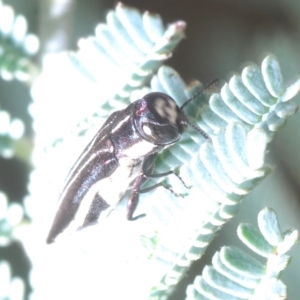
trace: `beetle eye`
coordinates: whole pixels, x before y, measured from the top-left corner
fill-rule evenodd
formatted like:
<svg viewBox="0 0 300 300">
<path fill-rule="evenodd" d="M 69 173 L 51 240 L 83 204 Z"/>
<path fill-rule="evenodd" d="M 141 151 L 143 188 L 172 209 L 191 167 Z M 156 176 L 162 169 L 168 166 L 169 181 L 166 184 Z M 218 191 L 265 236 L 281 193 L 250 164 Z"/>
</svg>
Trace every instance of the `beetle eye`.
<svg viewBox="0 0 300 300">
<path fill-rule="evenodd" d="M 182 121 L 186 120 L 184 113 L 180 109 L 172 98 L 163 93 L 155 92 L 156 93 L 151 93 L 136 101 L 134 108 L 134 123 L 141 136 L 148 141 L 156 145 L 164 146 L 172 144 L 179 140 L 184 128 L 184 124 Z"/>
</svg>

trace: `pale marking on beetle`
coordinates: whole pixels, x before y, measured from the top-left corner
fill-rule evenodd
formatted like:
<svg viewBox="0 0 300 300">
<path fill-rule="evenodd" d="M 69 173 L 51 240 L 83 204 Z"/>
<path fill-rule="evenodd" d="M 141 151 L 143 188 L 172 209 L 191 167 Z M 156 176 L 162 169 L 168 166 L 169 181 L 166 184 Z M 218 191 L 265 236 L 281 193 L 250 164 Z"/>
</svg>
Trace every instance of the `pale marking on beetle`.
<svg viewBox="0 0 300 300">
<path fill-rule="evenodd" d="M 146 135 L 151 136 L 153 137 L 152 132 L 152 131 L 149 126 L 145 125 L 143 125 L 143 130 Z"/>
<path fill-rule="evenodd" d="M 111 133 L 113 133 L 117 131 L 123 124 L 123 123 L 127 122 L 127 120 L 132 116 L 130 115 L 126 117 L 121 121 L 119 123 L 116 127 L 112 129 Z"/>
<path fill-rule="evenodd" d="M 176 109 L 176 104 L 170 99 L 157 98 L 155 101 L 154 106 L 158 114 L 162 117 L 168 119 L 172 124 L 176 125 L 176 120 L 178 115 Z M 166 105 L 166 100 L 167 102 L 169 106 Z"/>
<path fill-rule="evenodd" d="M 81 174 L 82 170 L 86 168 L 86 164 L 87 165 L 93 160 L 95 156 L 99 156 L 101 152 L 107 152 L 107 149 L 103 150 L 105 151 L 99 151 L 90 155 L 88 160 L 82 165 L 80 169 L 73 173 L 74 172 L 70 172 L 72 173 L 72 180 L 70 180 L 64 189 L 60 197 L 60 203 L 63 198 L 64 198 L 66 194 L 69 190 L 69 188 L 77 178 L 77 174 Z M 113 146 L 112 149 L 109 149 L 113 151 Z"/>
<path fill-rule="evenodd" d="M 123 149 L 122 154 L 128 155 L 126 156 L 134 158 L 139 158 L 148 154 L 155 148 L 155 145 L 152 143 L 148 142 L 144 140 L 144 141 L 136 143 L 132 145 L 125 151 Z"/>
<path fill-rule="evenodd" d="M 65 186 L 59 198 L 59 202 L 61 202 L 60 199 L 62 199 L 68 190 L 69 187 L 75 179 L 76 181 L 77 174 L 80 173 L 80 170 L 75 173 L 76 168 L 80 165 L 83 159 L 87 156 L 88 156 L 87 153 L 89 153 L 93 147 L 98 137 L 97 135 L 96 135 L 91 142 L 88 147 L 80 156 L 75 163 L 72 168 L 64 182 L 65 182 L 65 184 L 68 182 L 68 184 Z M 108 149 L 106 151 L 112 152 L 114 150 L 113 145 Z M 70 179 L 73 175 L 74 176 L 73 180 L 71 180 Z M 100 142 L 101 140 L 97 141 Z M 93 154 L 90 155 L 93 156 Z M 70 180 L 71 181 L 69 182 L 68 181 Z M 107 137 L 102 137 L 105 138 Z"/>
<path fill-rule="evenodd" d="M 119 203 L 122 198 L 128 189 L 130 189 L 130 185 L 135 178 L 142 172 L 142 161 L 138 164 L 136 166 L 132 166 L 133 160 L 128 158 L 120 158 L 119 161 L 119 165 L 115 172 L 111 176 L 98 181 L 92 186 L 84 197 L 81 202 L 78 210 L 75 215 L 71 226 L 76 229 L 82 226 L 87 215 L 89 211 L 91 205 L 94 198 L 97 193 L 105 200 L 110 207 L 101 213 L 100 218 L 106 218 L 111 212 Z"/>
<path fill-rule="evenodd" d="M 82 200 L 71 224 L 66 232 L 76 230 L 83 225 L 85 218 L 88 213 L 95 195 L 99 192 L 99 194 L 107 203 L 107 204 L 111 206 L 102 213 L 103 217 L 108 216 L 111 211 L 116 207 L 126 192 L 126 190 L 130 188 L 130 183 L 141 173 L 142 163 L 137 167 L 132 167 L 132 157 L 140 158 L 152 151 L 155 145 L 146 141 L 133 144 L 124 154 L 131 158 L 119 158 L 119 165 L 115 172 L 109 177 L 100 180 L 93 184 Z M 70 187 L 77 177 L 77 174 L 81 174 L 82 170 L 87 166 L 94 157 L 100 155 L 100 151 L 96 152 L 97 153 L 90 154 L 89 158 L 76 173 L 72 173 L 73 177 L 65 188 L 60 197 L 60 202 L 64 198 Z M 79 160 L 82 161 L 83 154 Z M 109 151 L 113 151 L 113 147 Z M 106 150 L 102 152 L 107 152 L 107 148 Z"/>
</svg>

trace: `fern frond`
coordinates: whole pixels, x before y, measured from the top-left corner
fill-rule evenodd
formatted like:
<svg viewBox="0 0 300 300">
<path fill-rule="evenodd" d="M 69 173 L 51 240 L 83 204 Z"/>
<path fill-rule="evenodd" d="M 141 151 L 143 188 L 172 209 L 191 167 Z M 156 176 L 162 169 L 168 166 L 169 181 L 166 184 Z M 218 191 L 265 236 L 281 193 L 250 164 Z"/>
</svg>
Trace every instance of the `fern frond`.
<svg viewBox="0 0 300 300">
<path fill-rule="evenodd" d="M 13 8 L 4 4 L 0 0 L 0 75 L 5 80 L 12 80 L 13 78 L 24 81 L 29 79 L 32 65 L 30 58 L 38 51 L 39 45 L 38 38 L 32 34 L 27 34 L 27 22 L 24 16 L 20 15 L 15 15 Z"/>
<path fill-rule="evenodd" d="M 113 97 L 102 107 L 105 115 L 113 109 L 119 109 L 129 105 L 128 98 L 132 91 L 142 86 L 155 72 L 162 63 L 171 56 L 174 49 L 183 38 L 186 25 L 184 21 L 178 21 L 165 28 L 159 15 L 146 12 L 142 13 L 136 9 L 124 5 L 120 2 L 116 7 L 115 11 L 110 11 L 107 15 L 107 23 L 97 25 L 95 32 L 95 36 L 80 40 L 79 45 L 79 51 L 72 56 L 73 61 L 83 66 L 93 79 L 101 84 L 108 79 L 113 81 L 115 93 Z M 101 71 L 105 68 L 105 72 Z"/>
<path fill-rule="evenodd" d="M 76 53 L 72 52 L 60 54 L 59 58 L 49 59 L 49 64 L 46 63 L 43 76 L 46 80 L 57 80 L 57 68 L 61 70 L 60 78 L 65 84 L 63 88 L 72 100 L 72 106 L 76 100 L 76 95 L 84 94 L 79 99 L 88 98 L 89 111 L 81 111 L 81 116 L 69 125 L 64 118 L 61 128 L 66 127 L 66 132 L 61 131 L 61 135 L 56 137 L 52 144 L 56 144 L 71 136 L 84 135 L 90 128 L 99 123 L 99 117 L 107 117 L 112 111 L 125 108 L 130 102 L 129 97 L 131 92 L 142 87 L 155 73 L 160 66 L 171 56 L 174 49 L 184 37 L 186 25 L 184 21 L 177 21 L 165 27 L 160 16 L 148 12 L 142 13 L 137 9 L 118 3 L 116 8 L 107 14 L 106 23 L 97 25 L 94 36 L 82 39 L 78 43 L 79 49 Z M 39 83 L 34 87 L 34 93 L 44 90 L 44 86 Z M 52 98 L 59 97 L 54 91 L 50 91 L 54 94 Z"/>
<path fill-rule="evenodd" d="M 276 213 L 271 208 L 265 208 L 258 214 L 258 227 L 248 223 L 243 223 L 238 226 L 238 236 L 250 249 L 267 259 L 265 263 L 260 262 L 245 252 L 235 247 L 223 247 L 220 251 L 215 253 L 212 260 L 212 266 L 206 266 L 203 270 L 202 276 L 197 276 L 193 284 L 187 288 L 187 300 L 198 299 L 249 299 L 285 299 L 287 295 L 286 286 L 279 280 L 281 273 L 287 266 L 290 260 L 290 256 L 285 254 L 299 239 L 299 232 L 296 230 L 289 230 L 281 233 Z"/>
<path fill-rule="evenodd" d="M 164 222 L 171 223 L 186 214 L 184 221 L 185 235 L 190 229 L 194 236 L 186 245 L 186 249 L 182 253 L 178 252 L 178 257 L 170 271 L 165 274 L 152 296 L 161 297 L 168 288 L 178 282 L 193 260 L 200 258 L 203 254 L 206 247 L 223 224 L 237 213 L 241 200 L 262 180 L 272 171 L 272 167 L 265 165 L 264 161 L 267 144 L 271 141 L 275 131 L 282 127 L 287 117 L 295 113 L 297 108 L 295 103 L 285 101 L 298 92 L 300 80 L 287 89 L 283 88 L 283 82 L 278 62 L 273 56 L 269 56 L 262 62 L 262 71 L 253 66 L 245 68 L 241 77 L 234 75 L 228 83 L 223 86 L 220 94 L 213 94 L 210 98 L 209 103 L 198 110 L 194 109 L 195 122 L 211 136 L 210 142 L 192 132 L 180 142 L 163 152 L 158 158 L 156 164 L 159 171 L 179 167 L 181 177 L 186 184 L 192 186 L 191 190 L 185 191 L 188 195 L 185 199 L 189 199 L 187 206 L 191 204 L 201 220 L 197 227 L 191 208 L 182 207 L 178 198 L 171 201 L 163 201 L 158 205 L 168 207 L 169 214 L 164 217 Z M 160 83 L 160 87 L 169 86 L 160 90 L 169 93 L 174 83 L 174 78 L 178 77 L 178 85 L 181 80 L 176 73 L 170 69 L 166 72 L 160 69 L 157 78 Z M 183 193 L 184 189 L 174 178 L 164 179 L 178 193 Z M 163 80 L 158 79 L 161 74 L 165 74 Z M 169 248 L 170 252 L 176 253 L 175 249 Z M 200 208 L 196 202 L 202 203 Z M 172 79 L 168 85 L 168 78 Z M 178 214 L 178 207 L 182 209 Z"/>
</svg>

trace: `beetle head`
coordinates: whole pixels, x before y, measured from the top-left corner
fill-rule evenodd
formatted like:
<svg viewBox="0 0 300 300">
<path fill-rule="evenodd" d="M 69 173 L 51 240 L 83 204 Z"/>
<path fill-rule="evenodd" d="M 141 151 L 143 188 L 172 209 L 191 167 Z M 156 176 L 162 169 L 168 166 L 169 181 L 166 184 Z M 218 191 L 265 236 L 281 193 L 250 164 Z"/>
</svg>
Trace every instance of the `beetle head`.
<svg viewBox="0 0 300 300">
<path fill-rule="evenodd" d="M 179 140 L 184 129 L 189 122 L 183 112 L 172 98 L 164 93 L 155 92 L 153 93 L 149 93 L 140 100 L 136 101 L 134 108 L 134 123 L 141 136 L 146 140 L 156 145 L 165 146 L 174 143 Z"/>
</svg>

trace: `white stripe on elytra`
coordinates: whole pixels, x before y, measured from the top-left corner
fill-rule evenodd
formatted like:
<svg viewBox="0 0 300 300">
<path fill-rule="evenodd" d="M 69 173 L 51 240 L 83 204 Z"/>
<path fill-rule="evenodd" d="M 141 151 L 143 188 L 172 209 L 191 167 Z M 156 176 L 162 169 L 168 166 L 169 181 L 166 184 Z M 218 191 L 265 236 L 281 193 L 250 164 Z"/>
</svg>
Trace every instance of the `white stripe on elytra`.
<svg viewBox="0 0 300 300">
<path fill-rule="evenodd" d="M 89 153 L 91 149 L 94 145 L 99 135 L 98 133 L 101 132 L 111 125 L 111 123 L 116 119 L 114 118 L 111 122 L 106 125 L 106 127 L 102 127 L 99 132 L 95 135 L 91 142 L 88 144 L 88 148 L 82 153 L 81 154 L 73 166 L 70 172 L 65 180 L 66 184 L 72 176 L 77 167 L 88 153 Z M 66 186 L 62 192 L 63 194 L 65 190 L 68 188 Z M 104 139 L 107 136 L 103 136 Z M 69 184 L 68 185 L 69 187 Z M 61 197 L 60 198 L 61 200 Z"/>
<path fill-rule="evenodd" d="M 97 155 L 103 151 L 100 151 L 95 153 L 89 154 L 92 147 L 93 147 L 98 136 L 98 134 L 96 134 L 96 135 L 89 145 L 87 149 L 81 155 L 76 162 L 66 180 L 67 184 L 63 190 L 60 196 L 60 202 L 59 200 L 60 203 L 68 192 L 69 188 L 73 183 L 81 172 L 90 161 Z M 77 168 L 88 155 L 89 157 L 89 158 L 85 164 L 78 170 L 75 172 Z M 113 145 L 109 151 L 113 152 Z M 107 152 L 108 148 L 107 150 L 106 148 L 104 152 Z"/>
<path fill-rule="evenodd" d="M 85 167 L 95 156 L 96 155 L 98 155 L 102 152 L 100 151 L 95 154 L 89 154 L 91 149 L 94 145 L 96 140 L 97 140 L 98 134 L 95 135 L 95 136 L 88 146 L 88 148 L 81 155 L 76 162 L 67 178 L 65 181 L 67 184 L 63 190 L 60 196 L 60 200 L 59 203 L 60 205 L 65 196 L 68 192 L 69 188 L 73 183 L 81 172 Z M 130 116 L 128 116 L 122 120 L 112 131 L 113 132 L 117 130 L 123 123 L 127 121 Z M 88 155 L 89 157 L 88 161 L 80 168 L 80 169 L 75 172 L 77 168 Z M 113 145 L 112 148 L 108 150 L 113 153 Z M 106 127 L 99 130 L 103 131 Z M 107 150 L 109 149 L 105 149 L 105 153 Z M 102 138 L 106 138 L 105 136 Z M 109 123 L 108 126 L 110 125 Z"/>
<path fill-rule="evenodd" d="M 142 167 L 142 162 L 134 167 L 134 160 L 126 158 L 119 159 L 119 166 L 115 172 L 110 176 L 106 178 L 100 180 L 94 183 L 87 193 L 83 198 L 80 204 L 79 208 L 74 217 L 75 225 L 76 223 L 77 228 L 83 225 L 85 219 L 89 211 L 94 198 L 97 193 L 103 198 L 110 207 L 103 212 L 101 216 L 105 218 L 116 206 L 120 201 L 129 187 L 131 182 L 138 176 L 141 171 Z"/>
</svg>

